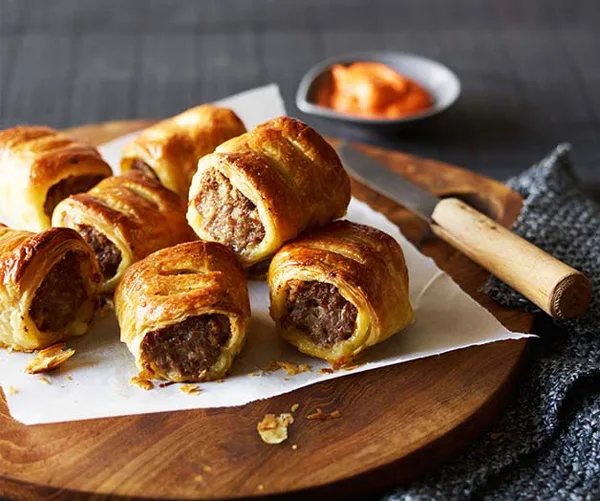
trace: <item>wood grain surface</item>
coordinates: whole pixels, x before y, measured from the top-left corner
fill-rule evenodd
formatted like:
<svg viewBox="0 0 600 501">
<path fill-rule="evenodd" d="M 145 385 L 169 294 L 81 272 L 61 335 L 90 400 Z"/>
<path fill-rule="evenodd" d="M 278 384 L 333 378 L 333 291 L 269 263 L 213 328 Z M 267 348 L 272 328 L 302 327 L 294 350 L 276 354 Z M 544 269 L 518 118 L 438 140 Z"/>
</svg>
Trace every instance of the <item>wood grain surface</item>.
<svg viewBox="0 0 600 501">
<path fill-rule="evenodd" d="M 496 413 L 507 400 L 526 350 L 526 341 L 520 340 L 475 347 L 321 383 L 264 401 L 255 402 L 242 407 L 173 412 L 27 427 L 11 419 L 3 395 L 0 401 L 0 492 L 15 500 L 78 494 L 81 499 L 130 498 L 212 499 L 272 495 L 284 496 L 288 499 L 308 494 L 313 498 L 358 497 L 421 475 L 464 448 L 474 437 L 488 429 Z M 476 206 L 507 227 L 517 217 L 521 204 L 519 196 L 498 182 L 446 164 L 372 147 L 361 146 L 367 153 L 440 196 L 456 195 Z M 399 206 L 353 182 L 353 193 L 399 225 L 405 234 L 509 329 L 527 332 L 531 329 L 532 316 L 500 307 L 479 291 L 488 274 L 430 233 L 427 227 Z M 288 441 L 275 447 L 263 443 L 254 429 L 265 413 L 287 412 L 295 402 L 300 405 Z M 97 144 L 147 125 L 147 120 L 87 126 L 69 131 Z M 339 409 L 342 418 L 323 421 L 305 419 L 318 407 L 328 412 Z"/>
</svg>

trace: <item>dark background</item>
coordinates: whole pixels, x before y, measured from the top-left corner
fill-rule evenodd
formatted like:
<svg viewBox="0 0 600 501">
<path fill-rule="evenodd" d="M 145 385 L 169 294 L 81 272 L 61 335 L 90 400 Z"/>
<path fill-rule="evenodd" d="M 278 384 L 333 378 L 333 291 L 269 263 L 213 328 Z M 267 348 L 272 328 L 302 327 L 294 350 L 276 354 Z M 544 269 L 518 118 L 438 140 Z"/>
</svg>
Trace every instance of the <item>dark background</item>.
<svg viewBox="0 0 600 501">
<path fill-rule="evenodd" d="M 0 128 L 26 123 L 48 124 L 58 128 L 122 118 L 165 117 L 197 104 L 270 82 L 279 83 L 290 114 L 305 120 L 327 134 L 361 140 L 434 157 L 504 179 L 521 171 L 561 141 L 572 142 L 577 170 L 590 187 L 600 186 L 600 0 L 523 0 L 519 1 L 433 0 L 211 0 L 196 1 L 108 0 L 0 0 L 1 37 Z M 463 93 L 459 103 L 445 116 L 414 129 L 385 136 L 305 116 L 293 104 L 296 89 L 303 72 L 324 58 L 351 50 L 380 48 L 413 52 L 439 60 L 454 70 L 462 81 Z"/>
</svg>

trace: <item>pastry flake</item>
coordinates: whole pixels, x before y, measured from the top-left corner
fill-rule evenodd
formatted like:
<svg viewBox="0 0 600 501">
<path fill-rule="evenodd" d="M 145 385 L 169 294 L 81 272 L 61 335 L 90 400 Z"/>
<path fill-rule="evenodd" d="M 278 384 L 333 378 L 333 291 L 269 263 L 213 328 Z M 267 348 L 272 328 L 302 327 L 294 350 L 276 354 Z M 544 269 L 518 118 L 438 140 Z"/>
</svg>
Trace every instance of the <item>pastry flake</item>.
<svg viewBox="0 0 600 501">
<path fill-rule="evenodd" d="M 150 379 L 145 378 L 138 375 L 139 376 L 134 376 L 130 379 L 129 384 L 133 386 L 136 386 L 146 391 L 148 391 L 154 389 L 154 384 L 152 380 Z"/>
<path fill-rule="evenodd" d="M 291 413 L 283 413 L 277 416 L 274 414 L 266 414 L 261 422 L 258 423 L 257 430 L 264 443 L 271 444 L 280 444 L 288 438 L 288 426 L 292 424 L 295 421 Z"/>
<path fill-rule="evenodd" d="M 263 372 L 267 373 L 274 372 L 280 369 L 284 370 L 289 376 L 294 376 L 301 373 L 306 372 L 310 372 L 312 368 L 309 364 L 298 364 L 290 362 L 282 361 L 277 361 L 273 360 L 268 366 L 263 369 Z"/>
<path fill-rule="evenodd" d="M 201 389 L 197 386 L 199 385 L 191 384 L 182 384 L 179 389 L 183 392 L 189 395 L 198 395 L 201 391 Z"/>
<path fill-rule="evenodd" d="M 75 354 L 75 350 L 71 348 L 66 348 L 66 343 L 59 343 L 39 351 L 34 358 L 30 359 L 27 364 L 25 370 L 29 374 L 37 374 L 45 372 L 49 372 L 57 368 Z"/>
<path fill-rule="evenodd" d="M 325 413 L 321 408 L 317 408 L 316 411 L 306 416 L 308 420 L 318 420 L 322 421 L 330 419 L 336 419 L 341 417 L 341 413 L 339 410 L 335 410 L 330 413 Z"/>
</svg>

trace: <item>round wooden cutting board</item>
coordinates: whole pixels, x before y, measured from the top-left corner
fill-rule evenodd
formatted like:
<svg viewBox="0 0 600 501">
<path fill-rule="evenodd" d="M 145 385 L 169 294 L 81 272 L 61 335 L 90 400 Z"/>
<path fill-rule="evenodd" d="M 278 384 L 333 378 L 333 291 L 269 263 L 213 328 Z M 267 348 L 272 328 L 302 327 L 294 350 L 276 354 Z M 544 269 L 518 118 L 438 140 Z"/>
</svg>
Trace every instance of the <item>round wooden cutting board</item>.
<svg viewBox="0 0 600 501">
<path fill-rule="evenodd" d="M 0 392 L 0 492 L 15 500 L 78 493 L 84 498 L 190 498 L 213 499 L 280 494 L 287 498 L 308 494 L 312 497 L 345 498 L 372 493 L 423 474 L 462 449 L 479 434 L 488 429 L 493 418 L 508 397 L 527 344 L 522 339 L 475 347 L 321 383 L 264 401 L 255 402 L 242 407 L 163 413 L 59 424 L 26 426 L 12 420 Z M 519 196 L 500 183 L 450 165 L 364 145 L 364 151 L 438 195 L 459 195 L 508 227 L 518 215 L 522 203 Z M 510 330 L 529 332 L 533 318 L 520 312 L 504 309 L 478 291 L 488 275 L 465 257 L 428 233 L 426 226 L 397 205 L 354 182 L 353 193 L 399 225 L 406 235 Z M 256 425 L 266 413 L 286 413 L 294 403 L 300 404 L 287 442 L 277 446 L 263 444 L 256 431 Z M 147 121 L 105 123 L 73 129 L 69 132 L 98 144 L 148 125 Z M 305 419 L 318 407 L 328 412 L 339 409 L 342 418 L 323 421 Z"/>
</svg>

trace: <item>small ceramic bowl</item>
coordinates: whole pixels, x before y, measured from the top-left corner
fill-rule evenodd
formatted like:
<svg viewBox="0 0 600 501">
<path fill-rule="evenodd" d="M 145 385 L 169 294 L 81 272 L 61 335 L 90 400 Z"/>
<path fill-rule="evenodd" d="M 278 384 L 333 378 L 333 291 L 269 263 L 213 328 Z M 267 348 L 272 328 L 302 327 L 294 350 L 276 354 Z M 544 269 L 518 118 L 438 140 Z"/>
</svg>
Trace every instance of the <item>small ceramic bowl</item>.
<svg viewBox="0 0 600 501">
<path fill-rule="evenodd" d="M 455 103 L 459 96 L 461 89 L 459 79 L 450 69 L 435 61 L 419 56 L 401 52 L 375 51 L 366 51 L 346 54 L 330 58 L 312 67 L 301 80 L 296 97 L 296 105 L 303 112 L 317 116 L 365 125 L 396 125 L 414 122 L 430 118 L 446 110 Z M 432 107 L 422 112 L 399 118 L 369 118 L 340 113 L 332 109 L 316 104 L 317 91 L 321 85 L 326 85 L 330 78 L 330 68 L 335 64 L 347 65 L 359 61 L 371 61 L 384 63 L 401 74 L 416 81 L 429 91 L 433 99 Z"/>
</svg>

